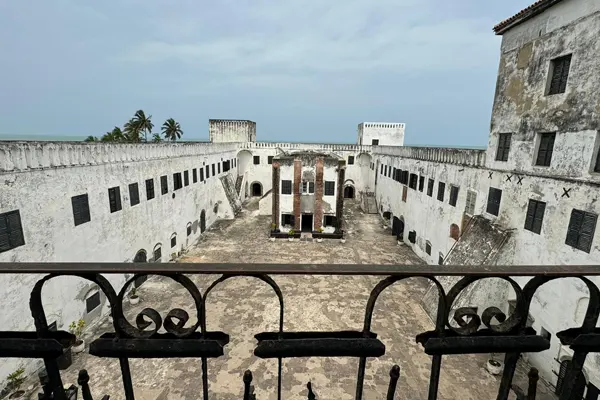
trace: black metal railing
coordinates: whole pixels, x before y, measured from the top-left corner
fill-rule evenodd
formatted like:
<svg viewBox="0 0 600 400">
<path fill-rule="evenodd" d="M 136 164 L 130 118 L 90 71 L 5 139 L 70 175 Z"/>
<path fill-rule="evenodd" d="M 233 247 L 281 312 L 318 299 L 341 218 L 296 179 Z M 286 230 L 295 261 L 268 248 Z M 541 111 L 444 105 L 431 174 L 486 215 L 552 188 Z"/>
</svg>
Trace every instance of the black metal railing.
<svg viewBox="0 0 600 400">
<path fill-rule="evenodd" d="M 42 289 L 45 283 L 58 276 L 76 276 L 95 283 L 108 299 L 113 320 L 114 332 L 104 334 L 91 343 L 89 353 L 95 356 L 119 359 L 126 400 L 134 400 L 129 358 L 165 358 L 192 357 L 201 359 L 203 400 L 209 399 L 208 359 L 222 357 L 229 338 L 227 333 L 207 330 L 205 309 L 209 294 L 224 281 L 241 276 L 259 279 L 271 287 L 279 302 L 279 325 L 277 331 L 256 333 L 257 344 L 253 353 L 258 357 L 278 360 L 277 397 L 281 400 L 282 382 L 282 359 L 299 357 L 355 357 L 359 359 L 355 399 L 362 400 L 367 358 L 384 356 L 385 347 L 370 327 L 376 300 L 386 288 L 406 278 L 419 277 L 427 279 L 438 289 L 439 297 L 435 329 L 417 335 L 416 340 L 432 358 L 428 394 L 430 400 L 437 399 L 442 357 L 454 354 L 505 353 L 505 361 L 496 399 L 507 399 L 520 354 L 548 350 L 550 341 L 526 325 L 530 306 L 537 290 L 544 284 L 558 278 L 578 278 L 589 290 L 589 303 L 582 325 L 559 332 L 556 337 L 574 352 L 560 396 L 560 400 L 568 400 L 574 384 L 580 377 L 587 354 L 600 351 L 600 329 L 596 328 L 600 311 L 600 290 L 588 277 L 600 275 L 600 266 L 421 266 L 358 265 L 220 264 L 102 263 L 0 263 L 0 274 L 47 274 L 32 288 L 30 306 L 36 332 L 0 332 L 0 357 L 31 358 L 43 359 L 47 378 L 44 387 L 45 399 L 70 400 L 63 386 L 57 360 L 66 344 L 74 342 L 75 337 L 69 333 L 49 329 L 42 302 Z M 285 313 L 283 293 L 273 277 L 279 275 L 366 275 L 383 277 L 372 289 L 367 302 L 362 330 L 351 331 L 310 332 L 285 331 L 283 323 Z M 196 322 L 187 326 L 191 316 L 184 309 L 171 309 L 164 318 L 154 309 L 146 308 L 137 315 L 135 327 L 125 318 L 123 307 L 124 299 L 134 282 L 149 275 L 166 277 L 182 285 L 194 300 Z M 475 307 L 452 308 L 455 300 L 466 287 L 479 280 L 492 277 L 505 280 L 514 290 L 516 297 L 514 312 L 507 317 L 498 307 L 488 307 L 479 316 Z M 513 388 L 518 398 L 532 400 L 536 397 L 537 371 L 532 369 L 529 375 L 529 389 Z M 220 274 L 218 278 L 203 291 L 187 276 L 195 274 Z M 104 276 L 106 274 L 134 274 L 118 293 Z M 240 383 L 243 399 L 254 399 L 251 371 L 246 371 Z M 400 374 L 400 367 L 392 366 L 386 399 L 393 399 Z M 82 370 L 78 380 L 84 400 L 91 400 L 87 371 Z M 461 278 L 447 292 L 436 276 L 456 276 Z M 316 399 L 318 390 L 307 384 L 307 399 Z M 514 280 L 515 276 L 530 276 L 530 280 L 522 287 Z M 167 333 L 158 333 L 162 327 Z"/>
</svg>

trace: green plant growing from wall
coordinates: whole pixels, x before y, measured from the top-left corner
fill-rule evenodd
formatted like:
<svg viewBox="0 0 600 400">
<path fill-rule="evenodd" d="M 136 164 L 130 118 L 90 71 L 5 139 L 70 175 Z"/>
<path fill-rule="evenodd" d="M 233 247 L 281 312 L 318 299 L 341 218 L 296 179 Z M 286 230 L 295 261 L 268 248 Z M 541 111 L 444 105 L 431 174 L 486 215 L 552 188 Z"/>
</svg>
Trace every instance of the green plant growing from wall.
<svg viewBox="0 0 600 400">
<path fill-rule="evenodd" d="M 7 376 L 7 382 L 8 380 L 7 388 L 13 392 L 9 398 L 14 397 L 21 396 L 25 393 L 22 391 L 20 391 L 20 388 L 26 379 L 24 375 L 25 371 L 24 368 L 20 368 L 15 371 Z"/>
</svg>

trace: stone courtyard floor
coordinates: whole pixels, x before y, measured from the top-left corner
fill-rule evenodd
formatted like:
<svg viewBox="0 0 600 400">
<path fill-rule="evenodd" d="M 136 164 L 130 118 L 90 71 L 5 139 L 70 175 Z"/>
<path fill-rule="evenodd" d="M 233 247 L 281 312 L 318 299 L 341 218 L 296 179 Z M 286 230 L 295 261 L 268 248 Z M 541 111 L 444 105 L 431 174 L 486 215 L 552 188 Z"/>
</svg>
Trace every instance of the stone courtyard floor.
<svg viewBox="0 0 600 400">
<path fill-rule="evenodd" d="M 343 244 L 337 240 L 318 242 L 279 240 L 271 243 L 266 237 L 271 217 L 259 216 L 256 202 L 250 203 L 237 220 L 217 222 L 178 262 L 278 263 L 423 264 L 407 247 L 398 246 L 388 230 L 384 230 L 378 215 L 363 214 L 352 201 L 346 204 L 347 243 Z M 210 399 L 241 399 L 243 391 L 242 377 L 245 370 L 252 370 L 257 400 L 276 399 L 277 361 L 259 359 L 252 354 L 256 341 L 253 336 L 258 332 L 278 330 L 278 304 L 270 288 L 254 278 L 235 278 L 223 283 L 210 294 L 207 305 L 207 330 L 220 330 L 230 334 L 230 342 L 225 349 L 225 357 L 208 361 Z M 431 359 L 414 340 L 417 334 L 433 328 L 433 324 L 419 304 L 419 300 L 424 292 L 424 283 L 416 278 L 391 286 L 379 297 L 371 326 L 386 346 L 386 354 L 378 359 L 368 359 L 363 399 L 384 399 L 387 388 L 390 368 L 396 363 L 401 367 L 401 374 L 395 399 L 426 399 Z M 274 276 L 284 295 L 285 307 L 284 329 L 289 330 L 361 330 L 368 293 L 380 279 L 373 277 L 310 276 Z M 283 361 L 283 399 L 306 399 L 306 383 L 311 381 L 318 399 L 354 399 L 358 360 L 343 358 L 304 358 Z M 200 359 L 154 359 L 150 360 L 130 360 L 134 389 L 138 400 L 183 400 L 200 399 L 202 392 Z M 484 370 L 487 355 L 444 356 L 438 399 L 484 400 L 495 399 L 499 381 Z M 100 359 L 83 353 L 75 356 L 73 366 L 62 374 L 65 383 L 76 383 L 76 372 L 83 367 L 88 370 L 94 399 L 100 399 L 102 394 L 109 394 L 112 400 L 124 399 L 118 360 Z M 179 285 L 166 279 L 153 277 L 149 279 L 138 291 L 142 300 L 140 304 L 128 309 L 127 314 L 133 324 L 138 312 L 147 307 L 155 308 L 164 317 L 169 310 L 178 307 L 194 313 L 191 296 Z M 192 279 L 202 291 L 217 277 L 193 275 Z M 548 389 L 541 380 L 538 386 L 538 399 L 551 399 Z M 524 387 L 524 369 L 520 369 L 515 382 Z M 108 321 L 96 328 L 95 336 L 109 329 Z"/>
</svg>

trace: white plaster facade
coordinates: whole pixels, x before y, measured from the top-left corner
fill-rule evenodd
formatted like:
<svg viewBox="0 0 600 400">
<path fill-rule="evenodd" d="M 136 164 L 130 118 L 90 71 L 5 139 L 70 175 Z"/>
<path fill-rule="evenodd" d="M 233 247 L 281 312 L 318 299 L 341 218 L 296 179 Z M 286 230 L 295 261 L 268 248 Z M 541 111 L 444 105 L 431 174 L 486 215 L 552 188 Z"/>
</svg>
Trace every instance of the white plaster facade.
<svg viewBox="0 0 600 400">
<path fill-rule="evenodd" d="M 596 60 L 600 50 L 600 0 L 563 0 L 540 14 L 504 32 L 498 82 L 487 151 L 404 147 L 404 124 L 360 123 L 357 145 L 277 143 L 256 142 L 256 127 L 247 121 L 210 122 L 211 144 L 156 144 L 122 145 L 70 143 L 0 143 L 0 214 L 19 209 L 24 230 L 25 245 L 0 253 L 0 262 L 47 261 L 131 261 L 139 250 L 144 249 L 150 259 L 158 243 L 162 246 L 162 262 L 198 238 L 201 210 L 205 210 L 207 228 L 218 218 L 233 218 L 234 212 L 222 181 L 213 177 L 212 164 L 221 165 L 220 175 L 236 186 L 240 201 L 252 195 L 252 185 L 260 182 L 263 197 L 272 187 L 272 167 L 268 158 L 299 150 L 329 152 L 346 161 L 344 186 L 352 185 L 357 193 L 374 192 L 380 213 L 403 219 L 405 237 L 413 230 L 416 234 L 415 243 L 403 242 L 431 265 L 446 257 L 457 241 L 449 235 L 451 225 L 464 226 L 468 192 L 476 194 L 470 215 L 481 215 L 511 234 L 494 261 L 497 265 L 551 265 L 600 264 L 600 229 L 596 229 L 589 253 L 564 244 L 572 209 L 600 215 L 599 193 L 600 173 L 593 171 L 600 144 L 600 99 L 600 65 Z M 545 379 L 555 384 L 559 362 L 570 355 L 555 337 L 557 332 L 581 323 L 588 296 L 586 288 L 575 280 L 561 280 L 546 284 L 534 298 L 530 311 L 534 329 L 552 334 L 551 349 L 527 356 Z M 63 328 L 80 317 L 91 319 L 97 315 L 85 315 L 85 299 L 95 287 L 75 278 L 62 278 L 51 282 L 44 292 L 48 318 Z M 5 301 L 1 323 L 8 329 L 31 329 L 27 304 L 30 290 L 38 276 L 1 275 L 0 292 Z M 568 86 L 564 94 L 545 96 L 550 60 L 567 52 L 574 53 Z M 536 167 L 533 162 L 539 147 L 538 133 L 556 131 L 553 159 L 549 167 Z M 524 229 L 529 199 L 547 203 L 540 234 Z M 89 197 L 91 221 L 74 227 L 70 197 L 86 193 Z M 499 284 L 476 297 L 483 304 L 493 304 L 505 310 L 514 295 Z M 585 370 L 587 380 L 600 388 L 600 356 L 592 354 L 586 359 Z M 507 161 L 496 160 L 499 133 L 513 133 Z M 107 189 L 120 186 L 123 210 L 110 214 Z M 498 216 L 486 212 L 490 187 L 502 190 Z M 190 171 L 189 185 L 173 191 L 173 173 Z M 416 189 L 397 181 L 397 169 L 416 175 Z M 129 203 L 128 184 L 138 182 L 141 202 L 133 207 Z M 293 195 L 280 195 L 280 212 L 293 213 Z M 191 170 L 209 167 L 210 177 L 193 184 Z M 293 164 L 280 166 L 280 180 L 294 180 Z M 156 198 L 146 201 L 144 183 L 153 177 Z M 15 360 L 0 363 L 0 378 L 15 370 Z M 169 192 L 163 196 L 160 191 L 160 176 L 168 176 Z M 271 211 L 271 196 L 266 196 L 260 204 L 260 213 Z M 334 168 L 324 168 L 324 180 L 337 180 Z M 455 205 L 448 204 L 452 185 L 459 189 Z M 109 276 L 116 288 L 123 284 L 125 276 Z M 445 183 L 443 200 L 438 200 L 439 182 Z M 222 161 L 231 160 L 231 170 L 224 174 Z M 171 250 L 170 239 L 175 232 L 178 244 Z M 433 180 L 433 192 L 428 196 L 429 180 Z M 373 139 L 379 139 L 379 145 L 371 146 Z M 335 195 L 330 203 L 335 213 Z M 187 236 L 188 223 L 193 230 Z M 28 364 L 30 372 L 36 364 Z"/>
<path fill-rule="evenodd" d="M 364 122 L 359 124 L 357 129 L 358 133 L 357 144 L 362 145 L 396 146 L 404 146 L 405 124 L 403 123 L 371 122 Z"/>
</svg>

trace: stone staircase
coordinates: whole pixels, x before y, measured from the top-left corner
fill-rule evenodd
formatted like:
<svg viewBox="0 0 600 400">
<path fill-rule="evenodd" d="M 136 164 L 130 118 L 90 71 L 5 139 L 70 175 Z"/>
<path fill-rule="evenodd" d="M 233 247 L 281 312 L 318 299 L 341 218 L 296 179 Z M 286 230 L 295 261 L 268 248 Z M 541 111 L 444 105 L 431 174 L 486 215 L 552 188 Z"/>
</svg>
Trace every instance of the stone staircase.
<svg viewBox="0 0 600 400">
<path fill-rule="evenodd" d="M 361 208 L 364 213 L 371 214 L 376 214 L 378 213 L 376 200 L 374 192 L 363 192 L 361 198 Z"/>
<path fill-rule="evenodd" d="M 231 175 L 228 174 L 221 177 L 220 178 L 222 184 L 227 198 L 230 205 L 234 213 L 234 216 L 237 216 L 242 210 L 241 201 L 240 203 L 239 197 L 236 192 L 235 184 Z"/>
<path fill-rule="evenodd" d="M 238 196 L 241 194 L 241 190 L 244 177 L 243 175 L 237 177 L 235 185 L 235 190 Z"/>
<path fill-rule="evenodd" d="M 448 253 L 444 261 L 444 265 L 467 265 L 478 266 L 495 264 L 499 253 L 509 238 L 510 232 L 493 225 L 491 221 L 481 216 L 474 216 L 467 224 L 461 236 Z M 472 284 L 462 291 L 456 300 L 452 308 L 452 310 L 462 306 L 479 305 L 481 311 L 490 306 L 500 307 L 506 300 L 506 284 L 484 278 Z M 437 311 L 438 293 L 437 288 L 432 283 L 422 301 L 423 308 L 434 321 Z M 437 278 L 446 292 L 463 277 L 445 276 Z"/>
</svg>

